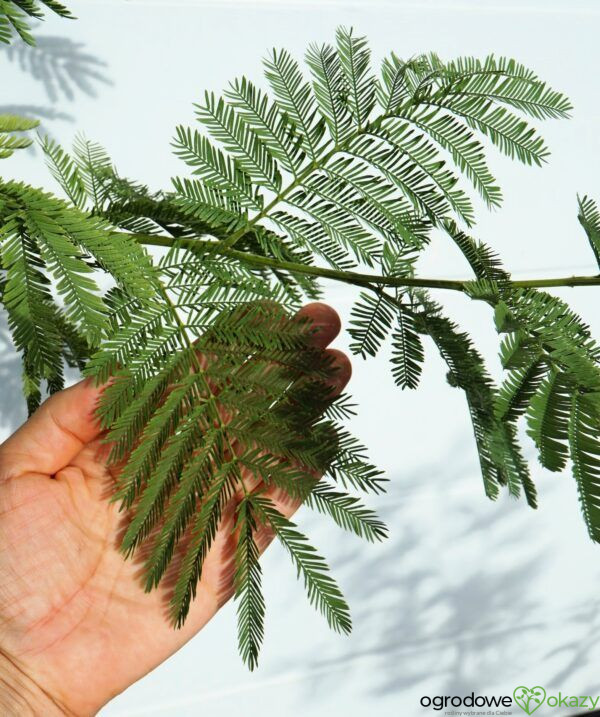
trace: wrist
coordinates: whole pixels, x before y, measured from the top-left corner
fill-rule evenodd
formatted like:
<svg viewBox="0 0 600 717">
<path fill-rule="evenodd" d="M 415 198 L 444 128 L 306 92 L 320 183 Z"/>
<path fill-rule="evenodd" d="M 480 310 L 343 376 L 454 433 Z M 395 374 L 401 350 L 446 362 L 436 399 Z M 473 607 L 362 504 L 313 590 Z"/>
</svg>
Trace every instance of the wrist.
<svg viewBox="0 0 600 717">
<path fill-rule="evenodd" d="M 33 679 L 13 661 L 0 650 L 0 714 L 4 717 L 70 717 L 72 713 L 56 701 Z"/>
</svg>

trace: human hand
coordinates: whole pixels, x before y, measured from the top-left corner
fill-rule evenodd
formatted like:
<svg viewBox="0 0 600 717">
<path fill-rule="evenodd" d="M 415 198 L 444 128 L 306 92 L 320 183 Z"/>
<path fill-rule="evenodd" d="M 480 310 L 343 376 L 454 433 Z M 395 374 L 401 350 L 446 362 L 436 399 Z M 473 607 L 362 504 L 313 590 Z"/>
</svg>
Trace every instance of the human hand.
<svg viewBox="0 0 600 717">
<path fill-rule="evenodd" d="M 108 450 L 93 412 L 100 392 L 88 379 L 52 396 L 27 422 L 0 447 L 0 691 L 0 712 L 4 715 L 93 715 L 109 700 L 162 662 L 196 634 L 232 595 L 235 508 L 241 496 L 234 495 L 223 514 L 219 530 L 206 559 L 196 597 L 183 628 L 175 631 L 166 618 L 166 589 L 144 592 L 135 560 L 125 561 L 118 548 L 123 523 L 117 504 L 108 502 L 116 473 L 107 464 Z M 338 334 L 341 322 L 335 311 L 323 303 L 306 305 L 298 314 L 311 320 L 316 330 L 310 341 L 323 350 Z M 351 365 L 346 355 L 329 348 L 336 366 L 334 393 L 341 391 L 351 376 Z M 291 516 L 299 505 L 273 487 L 265 492 L 284 515 Z M 255 539 L 262 552 L 273 536 L 261 527 Z"/>
</svg>

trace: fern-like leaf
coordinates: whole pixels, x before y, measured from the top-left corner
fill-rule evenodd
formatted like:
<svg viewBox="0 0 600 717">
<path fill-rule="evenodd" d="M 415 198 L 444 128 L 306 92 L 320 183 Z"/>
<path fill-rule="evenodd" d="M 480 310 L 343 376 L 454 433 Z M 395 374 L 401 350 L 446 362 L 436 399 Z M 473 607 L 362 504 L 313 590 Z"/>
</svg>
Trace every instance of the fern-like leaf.
<svg viewBox="0 0 600 717">
<path fill-rule="evenodd" d="M 85 186 L 79 172 L 79 168 L 73 159 L 64 151 L 60 145 L 48 137 L 44 137 L 40 143 L 43 151 L 46 156 L 47 164 L 52 175 L 59 184 L 66 195 L 73 204 L 79 208 L 83 208 L 87 195 Z"/>
<path fill-rule="evenodd" d="M 323 559 L 309 543 L 304 535 L 297 530 L 295 524 L 280 513 L 268 498 L 256 497 L 253 502 L 257 517 L 264 524 L 269 526 L 290 555 L 298 570 L 298 576 L 302 575 L 310 602 L 325 616 L 331 628 L 338 632 L 349 633 L 351 629 L 351 621 L 348 607 L 337 584 L 330 575 L 328 566 Z"/>
<path fill-rule="evenodd" d="M 357 498 L 336 490 L 323 482 L 319 482 L 306 497 L 306 505 L 317 510 L 322 513 L 330 516 L 341 527 L 354 533 L 359 537 L 364 538 L 372 542 L 384 540 L 387 536 L 387 528 L 372 510 L 365 508 Z"/>
<path fill-rule="evenodd" d="M 257 666 L 258 656 L 264 633 L 263 627 L 265 608 L 264 601 L 261 590 L 261 568 L 258 560 L 259 554 L 254 535 L 257 526 L 254 518 L 252 499 L 244 499 L 238 508 L 237 527 L 239 537 L 236 548 L 234 584 L 235 598 L 238 602 L 238 644 L 241 657 L 251 671 Z"/>
<path fill-rule="evenodd" d="M 544 380 L 531 400 L 528 411 L 528 432 L 538 446 L 540 463 L 553 472 L 565 468 L 568 453 L 567 447 L 569 411 L 572 392 L 572 387 L 567 376 L 557 371 L 552 371 Z"/>
<path fill-rule="evenodd" d="M 348 331 L 353 340 L 350 346 L 353 353 L 361 355 L 364 359 L 368 355 L 374 356 L 391 328 L 394 316 L 394 308 L 384 294 L 376 295 L 361 292 L 360 298 L 353 308 Z"/>
<path fill-rule="evenodd" d="M 347 95 L 347 104 L 357 126 L 362 127 L 368 119 L 375 102 L 375 83 L 370 71 L 370 51 L 367 44 L 366 38 L 355 36 L 351 29 L 339 28 L 336 33 L 337 46 L 341 69 L 346 79 Z"/>
<path fill-rule="evenodd" d="M 18 132 L 25 132 L 39 126 L 39 121 L 7 114 L 0 114 L 0 159 L 7 158 L 13 154 L 15 150 L 25 148 L 31 145 L 31 140 L 29 137 L 13 133 Z M 1 15 L 0 17 L 0 41 L 1 39 Z"/>
<path fill-rule="evenodd" d="M 578 218 L 585 231 L 600 271 L 600 214 L 596 203 L 591 199 L 586 196 L 577 199 L 579 208 Z"/>
<path fill-rule="evenodd" d="M 577 483 L 582 511 L 590 536 L 595 542 L 600 542 L 600 442 L 599 438 L 600 418 L 600 404 L 597 393 L 583 394 L 575 392 L 571 399 L 571 414 L 569 422 L 568 435 L 571 454 L 573 462 L 573 472 Z"/>
<path fill-rule="evenodd" d="M 416 326 L 415 318 L 412 313 L 400 310 L 397 315 L 397 327 L 392 336 L 392 343 L 393 351 L 391 360 L 392 366 L 392 374 L 397 385 L 404 389 L 417 389 L 424 359 L 424 350 Z"/>
</svg>

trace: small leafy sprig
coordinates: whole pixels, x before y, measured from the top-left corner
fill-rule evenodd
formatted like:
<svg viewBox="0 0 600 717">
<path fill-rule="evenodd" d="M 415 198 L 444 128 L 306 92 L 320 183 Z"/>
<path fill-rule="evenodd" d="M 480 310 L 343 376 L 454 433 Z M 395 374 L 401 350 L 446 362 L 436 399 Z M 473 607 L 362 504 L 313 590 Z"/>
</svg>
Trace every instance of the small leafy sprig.
<svg viewBox="0 0 600 717">
<path fill-rule="evenodd" d="M 56 0 L 0 0 L 0 43 L 8 44 L 13 40 L 15 35 L 29 45 L 36 45 L 29 24 L 29 19 L 40 20 L 44 18 L 44 7 L 62 18 L 74 19 L 68 8 Z"/>
<path fill-rule="evenodd" d="M 569 116 L 570 102 L 515 60 L 461 58 L 447 63 L 433 53 L 403 60 L 393 54 L 383 61 L 379 78 L 372 72 L 366 40 L 341 27 L 334 45 L 311 45 L 306 54 L 308 77 L 286 50 L 273 50 L 264 61 L 269 93 L 243 77 L 232 82 L 222 98 L 207 92 L 196 108 L 200 128 L 177 127 L 173 145 L 193 175 L 174 178 L 172 191 L 156 191 L 120 176 L 104 149 L 80 136 L 70 153 L 47 138 L 39 142 L 68 202 L 19 183 L 0 181 L 0 243 L 2 295 L 14 341 L 23 356 L 25 392 L 31 411 L 39 404 L 43 389 L 60 389 L 64 359 L 106 385 L 98 410 L 120 472 L 115 496 L 128 518 L 121 547 L 125 556 L 143 554 L 146 590 L 162 585 L 167 569 L 176 569 L 170 616 L 176 626 L 184 622 L 227 499 L 240 494 L 236 516 L 234 588 L 238 606 L 239 649 L 244 661 L 254 669 L 263 637 L 264 610 L 257 533 L 268 528 L 283 544 L 303 579 L 310 599 L 338 632 L 350 631 L 349 609 L 326 564 L 299 529 L 278 511 L 262 489 L 274 486 L 362 538 L 373 541 L 385 538 L 385 525 L 349 491 L 381 492 L 382 476 L 341 423 L 352 410 L 346 397 L 331 398 L 325 389 L 333 367 L 307 343 L 310 327 L 289 317 L 304 300 L 320 297 L 319 278 L 335 279 L 360 289 L 349 325 L 352 352 L 365 358 L 376 355 L 385 341 L 391 344 L 391 372 L 399 388 L 416 390 L 423 369 L 425 340 L 430 339 L 448 366 L 448 382 L 465 393 L 486 494 L 494 500 L 503 489 L 537 507 L 537 494 L 518 440 L 518 422 L 523 418 L 544 467 L 559 472 L 571 461 L 590 537 L 600 542 L 600 351 L 584 321 L 544 288 L 600 284 L 600 276 L 515 281 L 492 249 L 466 233 L 476 221 L 469 186 L 492 208 L 503 198 L 488 164 L 485 142 L 527 165 L 542 165 L 549 151 L 530 121 Z M 496 387 L 473 341 L 431 296 L 431 290 L 456 290 L 489 305 L 500 337 L 500 357 L 507 376 Z M 463 281 L 419 277 L 415 268 L 434 231 L 442 233 L 464 256 L 474 275 Z M 600 214 L 592 199 L 579 199 L 579 218 L 600 267 Z M 29 141 L 9 133 L 30 127 L 10 117 L 0 124 L 0 151 L 11 152 Z M 101 291 L 93 276 L 100 269 L 113 280 L 108 292 Z M 164 248 L 158 262 L 145 252 L 145 245 Z"/>
</svg>

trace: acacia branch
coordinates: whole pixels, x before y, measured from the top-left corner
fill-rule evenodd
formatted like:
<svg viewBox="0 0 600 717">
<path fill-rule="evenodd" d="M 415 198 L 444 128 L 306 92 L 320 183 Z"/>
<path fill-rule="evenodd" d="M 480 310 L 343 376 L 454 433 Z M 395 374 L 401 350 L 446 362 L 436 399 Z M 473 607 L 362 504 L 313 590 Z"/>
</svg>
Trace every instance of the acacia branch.
<svg viewBox="0 0 600 717">
<path fill-rule="evenodd" d="M 253 265 L 287 271 L 291 273 L 308 275 L 331 279 L 354 285 L 365 286 L 414 287 L 419 288 L 444 289 L 465 292 L 474 279 L 455 280 L 418 277 L 395 277 L 339 270 L 302 264 L 241 251 L 225 246 L 221 242 L 191 238 L 176 238 L 162 235 L 128 234 L 143 245 L 154 246 L 171 247 L 175 245 L 196 249 L 198 248 L 207 249 L 217 255 L 228 256 Z M 600 274 L 596 275 L 514 280 L 510 282 L 514 288 L 538 288 L 600 286 Z"/>
</svg>

